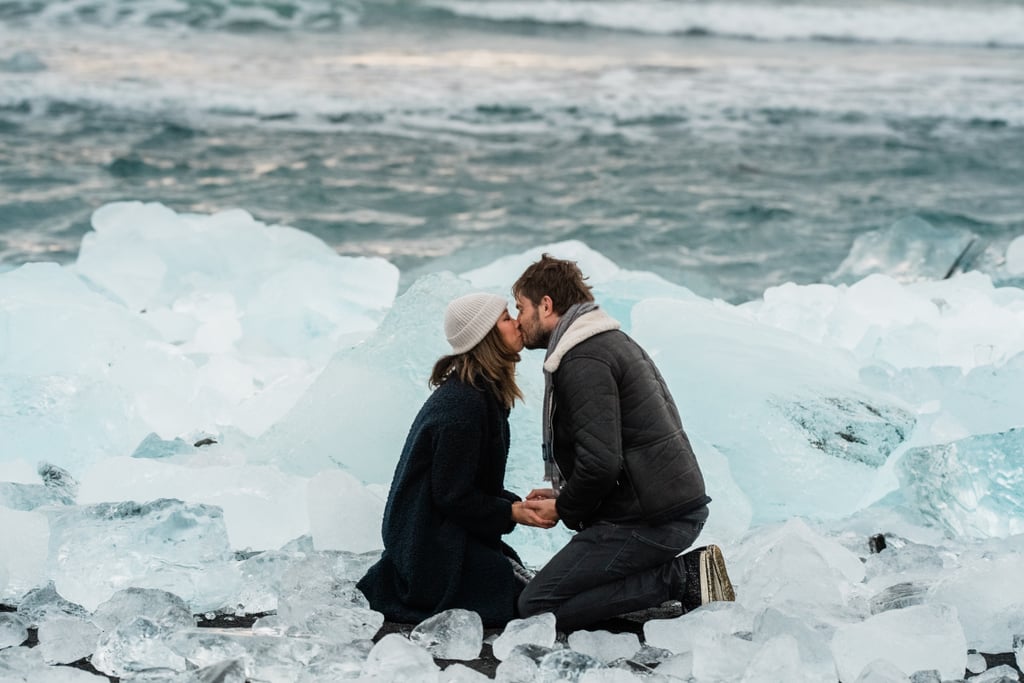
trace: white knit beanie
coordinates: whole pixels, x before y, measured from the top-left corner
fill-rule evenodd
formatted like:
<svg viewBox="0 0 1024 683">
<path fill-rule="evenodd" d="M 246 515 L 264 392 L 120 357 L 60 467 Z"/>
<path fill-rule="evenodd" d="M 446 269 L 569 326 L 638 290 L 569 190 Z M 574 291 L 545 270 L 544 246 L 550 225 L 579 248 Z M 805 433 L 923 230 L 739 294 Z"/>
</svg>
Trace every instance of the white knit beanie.
<svg viewBox="0 0 1024 683">
<path fill-rule="evenodd" d="M 444 330 L 454 354 L 460 354 L 470 350 L 483 339 L 496 324 L 500 316 L 508 307 L 507 301 L 501 296 L 485 293 L 473 293 L 455 299 L 447 306 L 444 322 Z"/>
</svg>

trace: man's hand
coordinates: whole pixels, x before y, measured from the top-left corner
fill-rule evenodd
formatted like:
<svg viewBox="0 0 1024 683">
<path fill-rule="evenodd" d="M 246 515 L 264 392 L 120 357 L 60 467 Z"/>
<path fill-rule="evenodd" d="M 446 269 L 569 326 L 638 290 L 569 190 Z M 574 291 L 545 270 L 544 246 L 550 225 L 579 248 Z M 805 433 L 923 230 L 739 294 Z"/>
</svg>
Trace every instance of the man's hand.
<svg viewBox="0 0 1024 683">
<path fill-rule="evenodd" d="M 515 523 L 546 529 L 552 528 L 558 522 L 557 513 L 555 513 L 555 519 L 550 519 L 531 507 L 533 503 L 521 502 L 512 502 L 512 518 Z"/>
<path fill-rule="evenodd" d="M 549 528 L 557 523 L 560 519 L 557 511 L 555 497 L 543 498 L 529 499 L 521 504 L 533 512 L 539 517 L 543 519 L 549 523 Z"/>
<path fill-rule="evenodd" d="M 556 496 L 554 490 L 550 488 L 544 488 L 540 489 L 533 489 L 526 497 L 526 501 L 539 500 L 543 500 L 554 499 Z"/>
</svg>

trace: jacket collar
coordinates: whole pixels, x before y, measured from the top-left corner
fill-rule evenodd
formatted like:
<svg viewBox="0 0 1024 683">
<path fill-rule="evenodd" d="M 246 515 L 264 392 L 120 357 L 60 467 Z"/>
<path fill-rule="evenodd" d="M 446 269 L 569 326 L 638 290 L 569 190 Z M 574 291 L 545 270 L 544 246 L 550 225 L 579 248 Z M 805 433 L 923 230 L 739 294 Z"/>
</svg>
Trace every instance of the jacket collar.
<svg viewBox="0 0 1024 683">
<path fill-rule="evenodd" d="M 544 362 L 543 369 L 549 373 L 555 372 L 559 367 L 561 360 L 568 351 L 587 339 L 603 332 L 620 329 L 620 323 L 606 313 L 601 308 L 582 315 L 573 323 L 560 339 L 556 347 Z"/>
</svg>

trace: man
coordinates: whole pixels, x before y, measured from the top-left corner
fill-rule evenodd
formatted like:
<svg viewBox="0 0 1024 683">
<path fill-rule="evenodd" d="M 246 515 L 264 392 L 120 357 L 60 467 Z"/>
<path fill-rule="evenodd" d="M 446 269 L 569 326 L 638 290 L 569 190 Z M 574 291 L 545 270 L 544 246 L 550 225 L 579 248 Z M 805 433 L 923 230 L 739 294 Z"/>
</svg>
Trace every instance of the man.
<svg viewBox="0 0 1024 683">
<path fill-rule="evenodd" d="M 523 592 L 517 604 L 522 617 L 553 611 L 562 630 L 574 630 L 612 616 L 679 599 L 686 612 L 713 600 L 735 599 L 719 547 L 709 546 L 681 555 L 696 540 L 709 514 L 703 477 L 664 379 L 647 353 L 620 329 L 620 325 L 595 304 L 591 289 L 575 263 L 544 255 L 521 275 L 512 288 L 526 349 L 546 348 L 543 447 L 545 478 L 553 487 L 531 491 L 524 503 L 543 516 L 577 531 L 572 540 L 543 567 Z"/>
</svg>

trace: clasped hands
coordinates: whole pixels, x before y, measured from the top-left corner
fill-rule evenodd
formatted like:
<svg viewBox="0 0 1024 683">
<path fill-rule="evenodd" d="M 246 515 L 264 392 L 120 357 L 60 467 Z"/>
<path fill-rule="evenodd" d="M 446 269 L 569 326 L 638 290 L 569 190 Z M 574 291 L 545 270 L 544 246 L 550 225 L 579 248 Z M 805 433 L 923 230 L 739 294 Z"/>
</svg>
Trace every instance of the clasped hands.
<svg viewBox="0 0 1024 683">
<path fill-rule="evenodd" d="M 512 519 L 517 523 L 546 529 L 551 528 L 558 522 L 559 518 L 555 503 L 555 495 L 553 489 L 548 488 L 544 489 L 535 489 L 530 492 L 524 501 L 512 503 Z"/>
</svg>

